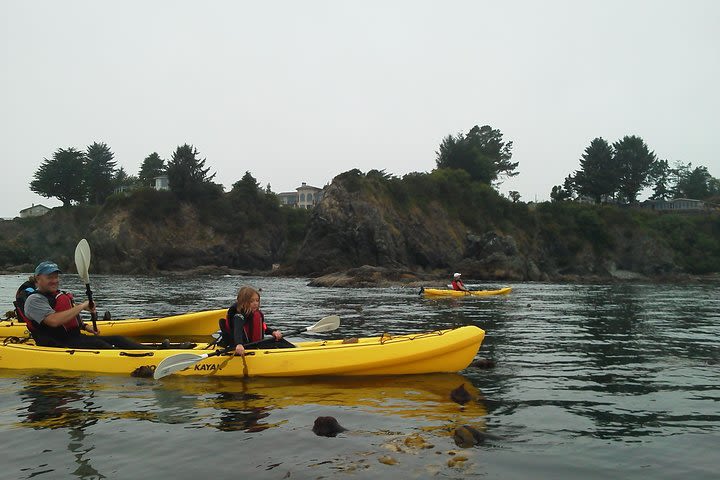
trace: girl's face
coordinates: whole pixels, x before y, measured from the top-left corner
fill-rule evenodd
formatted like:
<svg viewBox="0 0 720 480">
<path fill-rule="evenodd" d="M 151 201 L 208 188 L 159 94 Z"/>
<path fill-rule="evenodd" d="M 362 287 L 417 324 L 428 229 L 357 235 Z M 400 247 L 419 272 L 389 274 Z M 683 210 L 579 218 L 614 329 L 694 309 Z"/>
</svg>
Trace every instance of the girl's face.
<svg viewBox="0 0 720 480">
<path fill-rule="evenodd" d="M 260 305 L 260 299 L 258 295 L 254 294 L 251 299 L 250 302 L 250 308 L 253 312 L 254 311 L 258 310 Z"/>
</svg>

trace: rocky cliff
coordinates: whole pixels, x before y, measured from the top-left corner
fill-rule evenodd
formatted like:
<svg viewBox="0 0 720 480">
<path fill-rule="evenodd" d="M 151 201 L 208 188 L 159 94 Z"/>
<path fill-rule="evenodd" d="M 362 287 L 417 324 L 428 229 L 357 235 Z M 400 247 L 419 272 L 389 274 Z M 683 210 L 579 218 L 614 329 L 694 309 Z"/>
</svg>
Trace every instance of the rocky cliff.
<svg viewBox="0 0 720 480">
<path fill-rule="evenodd" d="M 216 270 L 265 272 L 270 270 L 273 264 L 285 260 L 285 251 L 288 245 L 286 227 L 281 223 L 229 226 L 219 229 L 210 225 L 197 208 L 190 204 L 179 204 L 174 212 L 153 218 L 144 218 L 131 208 L 119 207 L 101 209 L 85 207 L 57 208 L 42 217 L 0 222 L 0 268 L 9 271 L 30 271 L 39 260 L 53 259 L 66 271 L 74 272 L 74 249 L 80 238 L 87 238 L 92 248 L 92 271 L 99 273 L 150 273 L 160 271 Z"/>
<path fill-rule="evenodd" d="M 487 186 L 469 183 L 466 177 L 453 173 L 414 174 L 411 178 L 399 179 L 353 171 L 337 176 L 310 217 L 275 206 L 259 215 L 255 206 L 241 212 L 181 203 L 165 194 L 151 192 L 100 207 L 56 208 L 43 217 L 0 222 L 0 270 L 29 272 L 39 260 L 53 259 L 69 272 L 73 270 L 73 252 L 79 238 L 88 238 L 93 250 L 93 271 L 100 273 L 150 273 L 160 271 L 248 271 L 265 274 L 280 263 L 279 274 L 319 277 L 334 274 L 316 283 L 336 285 L 406 283 L 444 279 L 455 270 L 471 279 L 520 281 L 529 280 L 633 279 L 720 272 L 720 215 L 672 216 L 615 207 L 579 205 L 569 202 L 532 205 L 509 202 Z"/>
<path fill-rule="evenodd" d="M 610 206 L 564 205 L 548 204 L 534 207 L 521 204 L 513 205 L 496 195 L 492 198 L 485 192 L 483 198 L 489 199 L 485 207 L 471 201 L 472 214 L 457 213 L 440 199 L 431 197 L 421 206 L 416 202 L 402 204 L 394 200 L 391 183 L 376 181 L 368 187 L 369 179 L 361 180 L 360 188 L 337 177 L 312 215 L 307 235 L 295 265 L 295 271 L 302 275 L 321 276 L 366 265 L 385 268 L 388 273 L 409 270 L 422 276 L 430 271 L 445 276 L 452 271 L 461 271 L 466 277 L 482 280 L 552 280 L 656 278 L 688 272 L 680 260 L 687 253 L 668 242 L 661 229 L 647 226 L 658 218 L 657 214 Z M 325 284 L 351 283 L 348 279 L 330 275 Z M 358 281 L 367 282 L 367 269 L 359 271 Z M 716 214 L 711 220 L 720 232 L 720 220 Z M 380 270 L 372 269 L 374 277 L 383 276 Z"/>
</svg>

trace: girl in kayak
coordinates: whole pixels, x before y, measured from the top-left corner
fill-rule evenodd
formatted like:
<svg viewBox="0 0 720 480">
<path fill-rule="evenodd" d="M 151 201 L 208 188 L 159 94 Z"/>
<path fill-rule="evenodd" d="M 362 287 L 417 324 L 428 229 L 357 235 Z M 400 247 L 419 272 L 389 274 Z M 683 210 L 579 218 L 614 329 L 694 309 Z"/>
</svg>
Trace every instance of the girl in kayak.
<svg viewBox="0 0 720 480">
<path fill-rule="evenodd" d="M 264 315 L 260 309 L 260 295 L 258 291 L 250 287 L 245 286 L 239 289 L 236 301 L 229 309 L 224 323 L 226 328 L 222 328 L 223 338 L 230 347 L 234 346 L 236 355 L 244 355 L 245 351 L 244 344 L 261 341 L 265 334 L 272 335 L 276 342 L 282 340 L 282 335 L 280 331 L 267 326 L 264 321 Z"/>
<path fill-rule="evenodd" d="M 461 279 L 461 274 L 459 273 L 454 273 L 452 282 L 452 286 L 453 290 L 460 291 L 469 291 L 464 285 L 464 284 Z"/>
</svg>

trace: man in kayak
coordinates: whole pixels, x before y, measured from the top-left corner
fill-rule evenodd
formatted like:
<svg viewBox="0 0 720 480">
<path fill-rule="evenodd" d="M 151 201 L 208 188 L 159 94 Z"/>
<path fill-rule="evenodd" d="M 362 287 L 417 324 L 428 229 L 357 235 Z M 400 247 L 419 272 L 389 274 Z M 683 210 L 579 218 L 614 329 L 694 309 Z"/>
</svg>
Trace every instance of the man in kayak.
<svg viewBox="0 0 720 480">
<path fill-rule="evenodd" d="M 461 279 L 461 274 L 459 273 L 454 273 L 452 282 L 452 286 L 453 290 L 460 291 L 469 291 L 464 285 L 464 284 Z"/>
<path fill-rule="evenodd" d="M 222 340 L 224 344 L 235 349 L 235 354 L 244 355 L 245 351 L 244 344 L 258 342 L 262 340 L 265 334 L 272 335 L 276 342 L 282 340 L 282 335 L 280 331 L 267 326 L 264 321 L 264 315 L 260 309 L 260 296 L 258 291 L 246 286 L 239 289 L 236 300 L 229 308 L 225 319 L 221 319 Z"/>
<path fill-rule="evenodd" d="M 85 324 L 80 317 L 80 311 L 94 312 L 96 308 L 90 308 L 88 300 L 75 306 L 72 294 L 59 290 L 59 276 L 61 272 L 56 263 L 45 261 L 36 266 L 35 273 L 36 290 L 29 293 L 24 303 L 23 311 L 28 329 L 38 345 L 42 346 L 80 348 L 103 349 L 119 348 L 126 349 L 143 349 L 147 347 L 121 336 L 99 336 L 99 331 L 93 329 L 92 324 Z M 82 330 L 92 333 L 94 336 L 82 335 Z"/>
</svg>

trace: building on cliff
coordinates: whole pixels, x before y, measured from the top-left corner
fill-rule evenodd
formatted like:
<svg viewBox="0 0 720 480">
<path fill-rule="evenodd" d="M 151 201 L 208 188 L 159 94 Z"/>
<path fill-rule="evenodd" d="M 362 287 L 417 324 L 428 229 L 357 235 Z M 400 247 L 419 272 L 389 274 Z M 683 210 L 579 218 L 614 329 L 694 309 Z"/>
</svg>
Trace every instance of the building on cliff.
<svg viewBox="0 0 720 480">
<path fill-rule="evenodd" d="M 639 205 L 643 208 L 649 209 L 660 212 L 688 212 L 686 213 L 700 212 L 714 209 L 716 205 L 705 202 L 701 200 L 682 198 L 676 198 L 678 199 L 666 200 L 659 199 L 655 200 L 646 200 Z"/>
<path fill-rule="evenodd" d="M 159 175 L 161 176 L 154 177 L 155 184 L 154 185 L 154 189 L 159 191 L 164 190 L 168 190 L 170 189 L 169 184 L 169 179 L 167 175 Z"/>
<path fill-rule="evenodd" d="M 40 216 L 44 215 L 50 211 L 51 209 L 41 204 L 36 205 L 32 204 L 30 207 L 20 210 L 19 214 L 21 218 L 34 217 Z"/>
<path fill-rule="evenodd" d="M 323 193 L 323 189 L 308 185 L 304 182 L 302 182 L 301 186 L 296 188 L 296 191 L 292 192 L 282 192 L 278 194 L 281 205 L 310 209 L 314 207 L 322 199 Z"/>
</svg>

